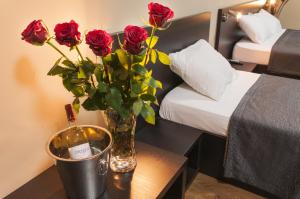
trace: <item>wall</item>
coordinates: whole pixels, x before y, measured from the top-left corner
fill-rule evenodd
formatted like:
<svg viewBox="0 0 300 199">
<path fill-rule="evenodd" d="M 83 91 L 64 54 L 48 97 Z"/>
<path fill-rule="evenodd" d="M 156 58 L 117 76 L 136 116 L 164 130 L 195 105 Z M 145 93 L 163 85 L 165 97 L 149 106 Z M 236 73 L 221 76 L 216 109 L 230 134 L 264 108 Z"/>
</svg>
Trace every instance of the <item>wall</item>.
<svg viewBox="0 0 300 199">
<path fill-rule="evenodd" d="M 283 10 L 280 16 L 280 20 L 285 28 L 296 29 L 300 30 L 300 22 L 299 24 L 300 19 L 300 15 L 299 11 L 300 5 L 300 1 L 298 0 L 290 0 L 286 5 Z"/>
<path fill-rule="evenodd" d="M 1 68 L 0 89 L 1 93 L 0 114 L 1 133 L 0 142 L 0 198 L 11 192 L 50 166 L 52 162 L 45 152 L 45 144 L 49 136 L 56 131 L 66 126 L 65 117 L 63 109 L 64 104 L 71 102 L 72 96 L 63 89 L 59 78 L 45 76 L 49 69 L 58 56 L 50 47 L 37 47 L 29 45 L 20 39 L 20 33 L 31 20 L 40 18 L 44 20 L 51 30 L 56 22 L 63 22 L 74 18 L 80 25 L 80 29 L 83 33 L 86 29 L 97 28 L 103 28 L 112 32 L 121 30 L 127 23 L 142 25 L 142 18 L 147 19 L 147 8 L 148 0 L 129 0 L 125 1 L 111 0 L 66 0 L 62 1 L 56 0 L 44 2 L 37 0 L 18 1 L 14 0 L 1 0 L 0 5 L 0 23 L 2 31 L 0 39 Z M 215 29 L 217 8 L 248 1 L 238 0 L 202 0 L 168 1 L 159 1 L 173 8 L 177 18 L 209 10 L 213 12 L 210 41 L 213 42 Z M 81 112 L 80 117 L 80 123 L 93 124 L 103 124 L 102 118 L 99 113 Z M 89 52 L 85 47 L 83 52 Z"/>
</svg>

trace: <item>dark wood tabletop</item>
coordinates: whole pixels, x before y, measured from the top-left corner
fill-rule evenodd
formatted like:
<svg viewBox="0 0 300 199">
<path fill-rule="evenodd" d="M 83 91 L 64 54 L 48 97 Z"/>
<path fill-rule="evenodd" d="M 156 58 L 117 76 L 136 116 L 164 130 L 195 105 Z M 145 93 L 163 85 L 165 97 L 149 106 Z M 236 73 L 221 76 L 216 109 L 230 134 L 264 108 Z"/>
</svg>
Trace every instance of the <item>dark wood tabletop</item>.
<svg viewBox="0 0 300 199">
<path fill-rule="evenodd" d="M 148 125 L 144 128 L 140 130 L 136 136 L 137 140 L 141 141 L 148 144 L 170 151 L 180 155 L 186 155 L 190 151 L 192 147 L 199 139 L 202 134 L 202 132 L 198 129 L 177 123 L 167 120 L 161 118 L 157 118 L 156 125 Z"/>
<path fill-rule="evenodd" d="M 184 157 L 152 146 L 141 142 L 136 142 L 137 158 L 137 166 L 134 172 L 123 174 L 109 172 L 108 179 L 107 190 L 101 198 L 104 199 L 116 199 L 114 198 L 123 199 L 131 198 L 138 199 L 169 198 L 184 198 L 185 182 L 185 168 L 187 159 Z M 5 199 L 18 199 L 22 198 L 39 199 L 43 198 L 52 199 L 63 199 L 67 198 L 63 189 L 63 187 L 58 175 L 56 168 L 52 166 L 44 172 L 21 187 L 6 197 Z"/>
</svg>

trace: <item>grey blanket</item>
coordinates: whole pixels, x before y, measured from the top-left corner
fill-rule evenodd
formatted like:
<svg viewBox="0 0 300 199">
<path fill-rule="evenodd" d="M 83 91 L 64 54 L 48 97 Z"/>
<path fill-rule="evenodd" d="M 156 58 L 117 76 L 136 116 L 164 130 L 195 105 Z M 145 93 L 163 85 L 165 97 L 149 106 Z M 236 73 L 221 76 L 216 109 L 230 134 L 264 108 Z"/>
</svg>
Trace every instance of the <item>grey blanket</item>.
<svg viewBox="0 0 300 199">
<path fill-rule="evenodd" d="M 232 178 L 264 190 L 281 198 L 300 198 L 300 80 L 291 79 L 263 74 L 245 95 L 232 116 L 229 125 L 229 130 L 227 150 L 225 161 L 225 177 Z"/>
<path fill-rule="evenodd" d="M 268 73 L 284 76 L 296 77 L 299 78 L 300 76 L 300 31 L 298 30 L 286 30 L 284 34 L 279 38 L 273 47 L 271 53 L 270 60 L 268 68 Z"/>
</svg>

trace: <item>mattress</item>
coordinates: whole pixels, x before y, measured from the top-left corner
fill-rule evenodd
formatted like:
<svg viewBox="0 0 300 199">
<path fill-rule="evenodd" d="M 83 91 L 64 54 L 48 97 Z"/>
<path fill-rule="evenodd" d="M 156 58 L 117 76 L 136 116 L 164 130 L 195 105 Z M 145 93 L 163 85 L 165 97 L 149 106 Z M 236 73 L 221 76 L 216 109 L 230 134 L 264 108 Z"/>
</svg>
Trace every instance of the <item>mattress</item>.
<svg viewBox="0 0 300 199">
<path fill-rule="evenodd" d="M 159 113 L 162 118 L 186 125 L 206 131 L 222 137 L 227 136 L 227 130 L 230 118 L 242 98 L 248 90 L 256 81 L 260 75 L 255 73 L 251 73 L 242 71 L 237 71 L 237 77 L 226 89 L 220 100 L 216 101 L 197 92 L 190 87 L 185 83 L 182 84 L 175 88 L 166 95 L 161 104 Z"/>
<path fill-rule="evenodd" d="M 244 38 L 238 42 L 236 44 L 233 51 L 233 59 L 235 59 L 244 62 L 254 63 L 264 65 L 268 65 L 269 63 L 271 52 L 273 46 L 279 38 L 286 30 L 284 28 L 283 30 L 275 34 L 271 37 L 261 44 L 258 44 L 253 42 L 249 39 L 248 38 Z"/>
</svg>

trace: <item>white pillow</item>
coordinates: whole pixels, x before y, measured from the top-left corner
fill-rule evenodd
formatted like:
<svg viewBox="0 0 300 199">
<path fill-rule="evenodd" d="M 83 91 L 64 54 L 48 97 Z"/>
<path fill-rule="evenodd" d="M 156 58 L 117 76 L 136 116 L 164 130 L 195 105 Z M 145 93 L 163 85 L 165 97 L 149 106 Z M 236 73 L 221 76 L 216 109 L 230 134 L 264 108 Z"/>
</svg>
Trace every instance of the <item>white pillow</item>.
<svg viewBox="0 0 300 199">
<path fill-rule="evenodd" d="M 221 98 L 225 89 L 227 85 L 231 83 L 235 77 L 236 71 L 231 66 L 227 60 L 219 53 L 208 43 L 204 40 L 199 40 L 194 44 L 180 51 L 181 52 L 172 53 L 169 55 L 171 60 L 171 70 L 181 77 L 187 84 L 200 93 L 213 99 L 217 100 Z"/>
<path fill-rule="evenodd" d="M 263 43 L 266 39 L 272 35 L 272 33 L 265 25 L 263 21 L 259 15 L 257 14 L 251 14 L 249 15 L 242 15 L 239 20 L 239 25 L 241 28 L 253 42 L 258 43 Z"/>
<path fill-rule="evenodd" d="M 263 9 L 261 9 L 259 13 L 256 15 L 260 15 L 259 16 L 264 24 L 271 32 L 273 34 L 277 33 L 282 30 L 282 27 L 280 21 L 274 16 L 270 14 L 270 13 Z"/>
</svg>

